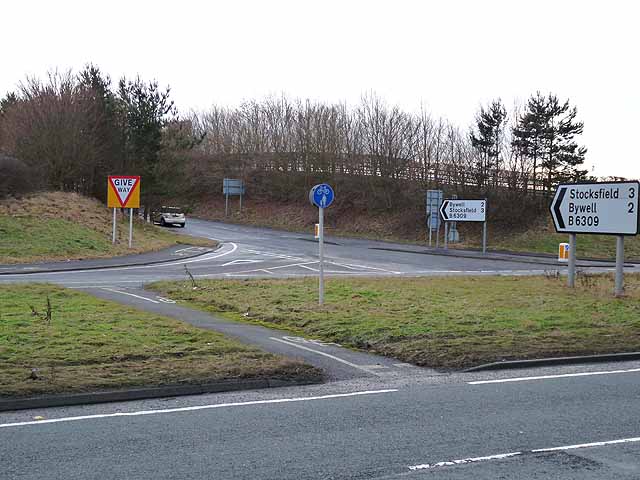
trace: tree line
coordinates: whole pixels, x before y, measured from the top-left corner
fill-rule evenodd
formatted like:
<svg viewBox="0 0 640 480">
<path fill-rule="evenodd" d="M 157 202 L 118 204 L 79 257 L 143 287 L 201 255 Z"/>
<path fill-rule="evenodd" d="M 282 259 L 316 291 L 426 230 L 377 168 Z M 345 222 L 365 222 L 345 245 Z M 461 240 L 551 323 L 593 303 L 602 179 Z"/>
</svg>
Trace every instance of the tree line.
<svg viewBox="0 0 640 480">
<path fill-rule="evenodd" d="M 280 96 L 248 101 L 234 107 L 215 105 L 206 111 L 179 115 L 167 89 L 160 88 L 157 81 L 122 78 L 115 84 L 97 66 L 87 65 L 80 73 L 52 72 L 45 80 L 29 77 L 0 101 L 0 194 L 13 194 L 32 189 L 55 189 L 75 191 L 104 199 L 107 174 L 141 175 L 143 179 L 143 201 L 148 205 L 162 198 L 217 193 L 223 176 L 240 177 L 262 194 L 284 199 L 294 183 L 296 193 L 319 179 L 341 182 L 354 190 L 363 187 L 377 196 L 379 207 L 394 207 L 392 192 L 404 189 L 409 183 L 419 190 L 442 187 L 463 194 L 471 191 L 487 195 L 507 192 L 516 197 L 548 195 L 559 181 L 583 179 L 586 149 L 576 142 L 584 127 L 577 119 L 577 108 L 551 94 L 534 93 L 525 104 L 509 112 L 499 99 L 480 108 L 470 128 L 462 128 L 421 108 L 416 114 L 388 104 L 373 93 L 363 95 L 358 104 L 326 103 Z"/>
</svg>

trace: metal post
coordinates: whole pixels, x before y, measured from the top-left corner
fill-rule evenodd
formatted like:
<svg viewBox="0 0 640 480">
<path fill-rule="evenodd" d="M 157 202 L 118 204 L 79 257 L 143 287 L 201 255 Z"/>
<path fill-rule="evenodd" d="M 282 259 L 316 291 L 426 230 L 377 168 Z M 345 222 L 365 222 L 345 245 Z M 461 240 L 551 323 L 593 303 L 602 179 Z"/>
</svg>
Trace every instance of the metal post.
<svg viewBox="0 0 640 480">
<path fill-rule="evenodd" d="M 615 284 L 615 288 L 614 293 L 616 297 L 624 295 L 624 236 L 620 235 L 621 236 L 617 236 L 616 251 L 616 263 Z"/>
<path fill-rule="evenodd" d="M 324 208 L 319 208 L 319 305 L 323 305 L 324 301 L 324 238 Z"/>
<path fill-rule="evenodd" d="M 576 263 L 576 233 L 571 233 L 569 237 L 569 254 L 568 277 L 568 288 L 575 288 Z"/>
<path fill-rule="evenodd" d="M 482 249 L 482 253 L 485 254 L 486 254 L 487 242 L 487 221 L 483 222 L 483 234 Z"/>
<path fill-rule="evenodd" d="M 440 223 L 441 223 L 438 218 L 437 220 L 436 237 L 436 249 L 440 248 L 439 247 L 439 241 Z"/>
<path fill-rule="evenodd" d="M 130 208 L 129 223 L 129 248 L 132 248 L 132 244 L 133 226 L 133 208 Z"/>
<path fill-rule="evenodd" d="M 225 217 L 228 216 L 228 205 L 229 197 L 228 192 L 225 196 Z"/>
<path fill-rule="evenodd" d="M 112 231 L 113 229 L 112 238 L 112 243 L 115 244 L 116 242 L 117 222 L 117 209 L 115 208 L 113 208 L 113 224 Z"/>
<path fill-rule="evenodd" d="M 445 221 L 444 224 L 444 249 L 448 249 L 448 222 Z"/>
<path fill-rule="evenodd" d="M 239 209 L 241 213 L 242 210 L 242 200 L 243 196 L 241 192 L 240 196 L 240 200 Z"/>
<path fill-rule="evenodd" d="M 429 218 L 428 226 L 429 236 L 429 247 L 433 246 L 432 245 L 432 231 L 430 217 Z"/>
</svg>

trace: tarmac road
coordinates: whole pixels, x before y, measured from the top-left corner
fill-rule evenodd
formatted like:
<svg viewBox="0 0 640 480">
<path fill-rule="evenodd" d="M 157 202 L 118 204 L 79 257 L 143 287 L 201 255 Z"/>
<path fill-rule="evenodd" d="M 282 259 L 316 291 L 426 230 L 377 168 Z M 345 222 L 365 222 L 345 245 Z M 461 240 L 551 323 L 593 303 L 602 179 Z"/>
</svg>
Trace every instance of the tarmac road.
<svg viewBox="0 0 640 480">
<path fill-rule="evenodd" d="M 566 368 L 402 378 L 366 378 L 314 386 L 99 405 L 36 410 L 0 414 L 0 457 L 3 479 L 393 479 L 433 478 L 456 479 L 640 479 L 640 409 L 638 405 L 639 362 L 620 364 Z M 45 420 L 33 420 L 36 415 L 44 416 Z"/>
<path fill-rule="evenodd" d="M 300 357 L 327 370 L 331 381 L 323 385 L 14 412 L 0 413 L 0 479 L 162 479 L 166 478 L 249 479 L 401 478 L 640 479 L 640 362 L 572 366 L 523 370 L 446 374 L 267 329 L 229 322 L 185 308 L 142 289 L 145 283 L 162 279 L 186 279 L 185 265 L 196 278 L 231 278 L 317 275 L 317 246 L 309 236 L 191 219 L 185 233 L 222 240 L 220 249 L 192 258 L 175 258 L 160 264 L 75 271 L 0 276 L 0 282 L 51 281 L 141 308 L 180 318 L 201 327 L 219 330 L 272 351 Z M 327 238 L 328 275 L 400 276 L 405 275 L 529 275 L 563 268 L 546 258 L 501 256 L 453 256 L 426 254 L 424 248 L 351 239 Z M 612 266 L 588 263 L 584 268 L 604 271 Z"/>
<path fill-rule="evenodd" d="M 186 227 L 178 232 L 222 241 L 218 250 L 194 258 L 182 259 L 179 254 L 174 254 L 164 263 L 118 267 L 110 267 L 111 260 L 97 260 L 80 263 L 78 269 L 89 262 L 92 270 L 52 271 L 41 273 L 29 273 L 26 269 L 36 267 L 28 266 L 17 274 L 6 274 L 16 268 L 3 265 L 0 269 L 0 282 L 33 281 L 47 281 L 80 288 L 99 286 L 141 287 L 146 283 L 161 280 L 186 278 L 185 266 L 196 278 L 232 278 L 265 277 L 270 278 L 318 275 L 318 246 L 311 235 L 190 219 Z M 366 240 L 327 237 L 325 273 L 329 276 L 427 276 L 450 275 L 530 275 L 553 271 L 566 272 L 566 267 L 553 259 L 537 257 L 497 254 L 482 255 L 478 253 L 434 251 L 424 247 Z M 580 262 L 579 266 L 585 270 L 612 271 L 615 266 L 607 262 Z M 52 270 L 60 269 L 60 263 L 38 265 L 37 269 Z M 149 254 L 148 261 L 154 261 L 154 254 Z M 629 265 L 628 270 L 633 271 L 635 265 Z"/>
</svg>

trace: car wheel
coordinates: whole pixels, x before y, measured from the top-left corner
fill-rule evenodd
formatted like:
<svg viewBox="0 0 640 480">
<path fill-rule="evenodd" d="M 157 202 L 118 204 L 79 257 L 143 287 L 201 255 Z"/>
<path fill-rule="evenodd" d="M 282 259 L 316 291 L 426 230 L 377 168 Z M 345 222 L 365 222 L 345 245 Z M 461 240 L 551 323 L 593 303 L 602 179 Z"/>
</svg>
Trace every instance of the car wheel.
<svg viewBox="0 0 640 480">
<path fill-rule="evenodd" d="M 164 227 L 166 226 L 166 223 L 163 217 L 162 219 L 161 217 L 160 221 L 160 225 Z"/>
</svg>

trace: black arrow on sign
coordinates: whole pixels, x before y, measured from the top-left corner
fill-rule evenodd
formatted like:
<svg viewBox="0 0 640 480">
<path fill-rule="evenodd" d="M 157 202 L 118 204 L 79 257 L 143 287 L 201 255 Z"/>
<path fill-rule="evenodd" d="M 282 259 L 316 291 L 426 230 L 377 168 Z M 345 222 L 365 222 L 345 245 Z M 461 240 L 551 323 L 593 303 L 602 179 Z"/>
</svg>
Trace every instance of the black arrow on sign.
<svg viewBox="0 0 640 480">
<path fill-rule="evenodd" d="M 449 218 L 446 213 L 446 209 L 449 203 L 449 201 L 447 200 L 445 200 L 440 210 L 440 212 L 442 216 L 445 221 L 449 220 Z"/>
<path fill-rule="evenodd" d="M 557 195 L 552 208 L 554 213 L 557 220 L 558 228 L 561 229 L 565 229 L 565 223 L 562 217 L 560 209 L 561 204 L 566 192 L 567 188 L 565 187 L 561 187 Z"/>
</svg>

